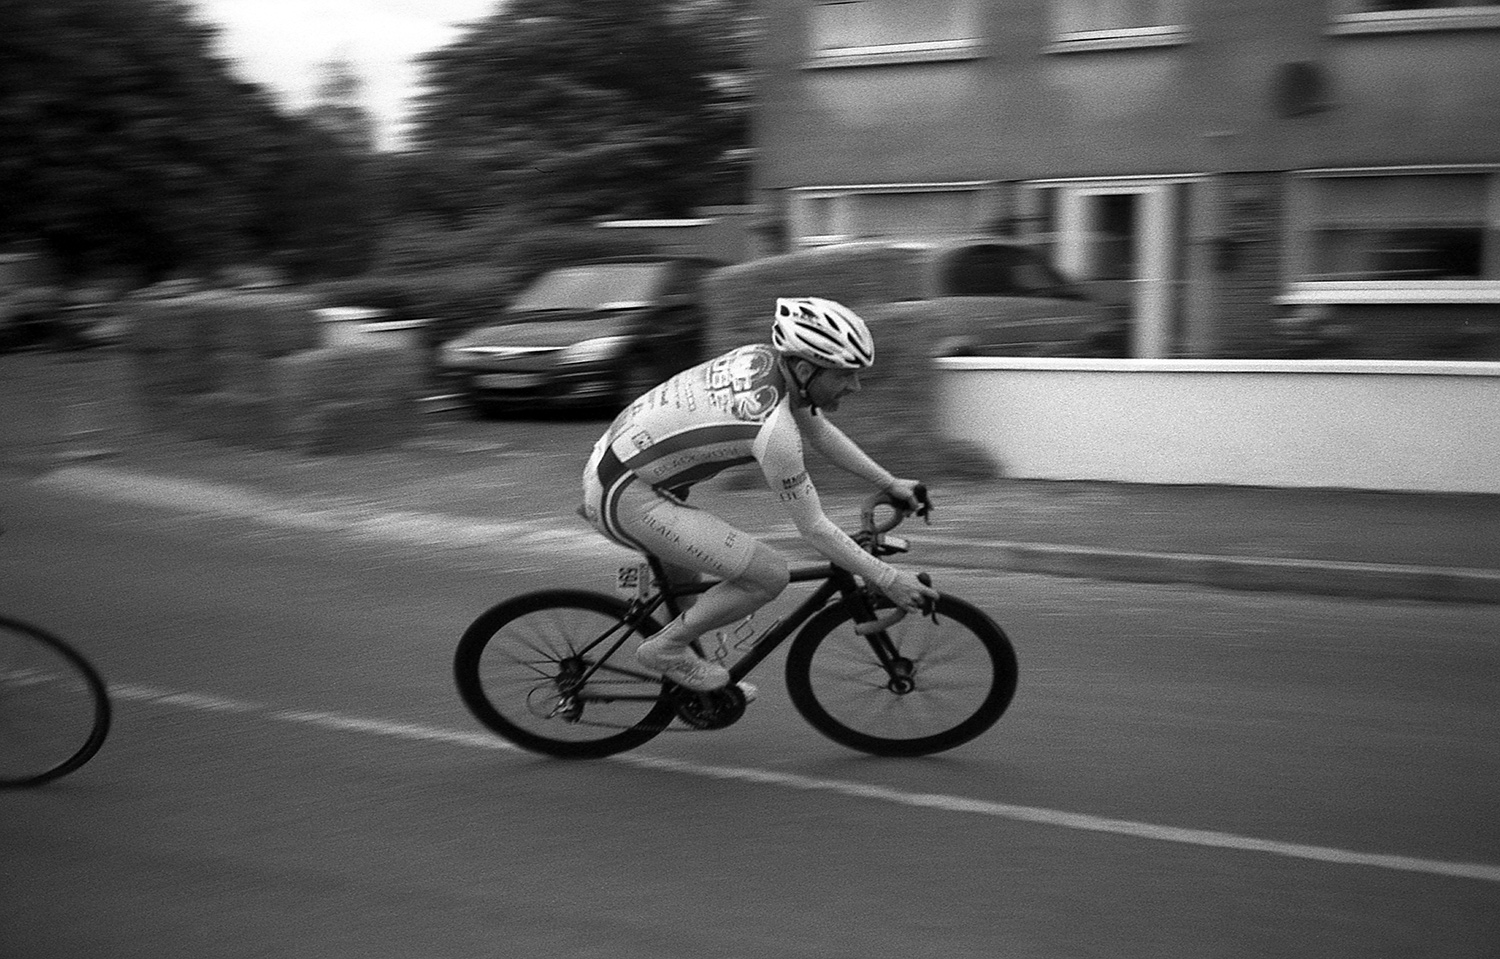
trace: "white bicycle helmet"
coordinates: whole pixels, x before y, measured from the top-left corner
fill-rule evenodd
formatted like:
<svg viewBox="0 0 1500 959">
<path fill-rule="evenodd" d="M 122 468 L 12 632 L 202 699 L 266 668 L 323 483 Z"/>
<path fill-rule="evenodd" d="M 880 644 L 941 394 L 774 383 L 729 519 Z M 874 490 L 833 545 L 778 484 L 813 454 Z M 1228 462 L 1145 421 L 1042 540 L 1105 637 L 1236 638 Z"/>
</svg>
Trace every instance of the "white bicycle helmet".
<svg viewBox="0 0 1500 959">
<path fill-rule="evenodd" d="M 874 361 L 873 339 L 864 321 L 853 311 L 834 301 L 814 297 L 778 298 L 772 332 L 772 346 L 785 356 L 803 358 L 821 367 L 858 370 L 872 366 Z"/>
</svg>

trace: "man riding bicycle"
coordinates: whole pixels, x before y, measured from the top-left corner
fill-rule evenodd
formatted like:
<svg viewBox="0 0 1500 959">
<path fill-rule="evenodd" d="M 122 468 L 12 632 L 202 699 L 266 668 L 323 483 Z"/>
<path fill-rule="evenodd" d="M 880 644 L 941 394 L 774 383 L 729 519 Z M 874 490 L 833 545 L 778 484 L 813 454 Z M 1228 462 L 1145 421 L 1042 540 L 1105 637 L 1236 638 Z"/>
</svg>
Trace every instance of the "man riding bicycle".
<svg viewBox="0 0 1500 959">
<path fill-rule="evenodd" d="M 925 508 L 915 480 L 896 478 L 818 412 L 837 410 L 843 397 L 860 390 L 859 371 L 874 364 L 873 340 L 862 318 L 830 299 L 778 298 L 770 343 L 743 346 L 676 375 L 627 406 L 595 445 L 584 474 L 584 516 L 604 535 L 623 546 L 659 557 L 675 581 L 706 574 L 721 580 L 637 650 L 638 662 L 689 689 L 706 692 L 724 687 L 730 679 L 727 669 L 698 655 L 689 645 L 704 634 L 738 621 L 776 598 L 789 583 L 788 563 L 780 553 L 718 517 L 684 502 L 690 486 L 735 465 L 756 462 L 804 539 L 831 562 L 863 578 L 903 609 L 916 610 L 939 594 L 910 574 L 869 555 L 826 516 L 802 458 L 804 437 L 833 462 L 914 509 Z"/>
</svg>

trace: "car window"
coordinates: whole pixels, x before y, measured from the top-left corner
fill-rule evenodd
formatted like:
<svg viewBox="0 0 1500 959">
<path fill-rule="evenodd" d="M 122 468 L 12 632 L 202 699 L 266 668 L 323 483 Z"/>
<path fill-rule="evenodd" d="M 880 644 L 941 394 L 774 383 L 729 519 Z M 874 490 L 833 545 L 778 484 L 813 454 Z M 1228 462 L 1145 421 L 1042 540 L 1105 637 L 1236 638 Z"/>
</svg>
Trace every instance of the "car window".
<svg viewBox="0 0 1500 959">
<path fill-rule="evenodd" d="M 940 272 L 940 294 L 947 296 L 1071 296 L 1072 292 L 1065 280 L 1034 252 L 1025 249 L 996 245 L 978 245 L 959 250 L 947 257 Z"/>
<path fill-rule="evenodd" d="M 658 296 L 658 291 L 668 270 L 665 263 L 634 263 L 630 264 L 598 264 L 564 268 L 548 272 L 516 297 L 512 304 L 513 310 L 524 311 L 630 309 L 647 305 Z"/>
</svg>

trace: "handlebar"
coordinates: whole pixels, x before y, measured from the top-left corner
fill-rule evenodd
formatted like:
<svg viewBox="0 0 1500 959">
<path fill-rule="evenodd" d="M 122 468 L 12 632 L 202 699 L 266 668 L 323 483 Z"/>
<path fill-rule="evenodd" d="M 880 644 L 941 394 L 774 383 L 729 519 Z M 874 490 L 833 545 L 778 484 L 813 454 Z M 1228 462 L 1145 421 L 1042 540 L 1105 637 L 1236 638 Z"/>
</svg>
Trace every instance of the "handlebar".
<svg viewBox="0 0 1500 959">
<path fill-rule="evenodd" d="M 932 503 L 926 484 L 917 484 L 912 492 L 920 505 L 914 509 L 904 500 L 893 497 L 888 491 L 882 490 L 872 495 L 861 505 L 861 531 L 855 539 L 877 555 L 883 534 L 893 529 L 911 515 L 919 515 L 930 525 Z M 908 610 L 898 608 L 876 620 L 855 626 L 855 633 L 865 636 L 885 630 L 898 623 L 908 615 Z M 883 505 L 892 509 L 891 517 L 884 521 L 876 521 L 876 510 Z M 918 573 L 918 580 L 930 588 L 933 581 L 927 572 Z M 928 602 L 922 609 L 923 614 L 935 617 L 934 604 Z M 904 551 L 904 544 L 899 551 Z"/>
<path fill-rule="evenodd" d="M 861 507 L 861 531 L 873 536 L 892 530 L 908 516 L 914 514 L 920 516 L 930 525 L 930 518 L 932 504 L 926 484 L 918 484 L 913 491 L 920 504 L 914 511 L 904 500 L 895 499 L 889 492 L 882 490 L 869 497 Z M 881 506 L 890 507 L 893 511 L 891 518 L 884 522 L 877 522 L 874 511 Z"/>
</svg>

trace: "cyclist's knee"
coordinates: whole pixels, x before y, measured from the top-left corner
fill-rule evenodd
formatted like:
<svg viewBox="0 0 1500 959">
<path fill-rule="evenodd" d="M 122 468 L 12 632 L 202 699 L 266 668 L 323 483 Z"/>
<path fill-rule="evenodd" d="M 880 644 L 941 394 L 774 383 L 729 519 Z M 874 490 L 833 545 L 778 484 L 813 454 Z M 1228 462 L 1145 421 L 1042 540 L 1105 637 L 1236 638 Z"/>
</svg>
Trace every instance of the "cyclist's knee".
<svg viewBox="0 0 1500 959">
<path fill-rule="evenodd" d="M 787 561 L 778 551 L 758 542 L 747 569 L 735 581 L 740 586 L 758 593 L 768 602 L 780 595 L 790 582 L 790 574 Z"/>
</svg>

